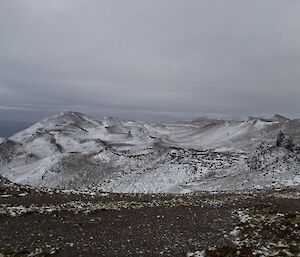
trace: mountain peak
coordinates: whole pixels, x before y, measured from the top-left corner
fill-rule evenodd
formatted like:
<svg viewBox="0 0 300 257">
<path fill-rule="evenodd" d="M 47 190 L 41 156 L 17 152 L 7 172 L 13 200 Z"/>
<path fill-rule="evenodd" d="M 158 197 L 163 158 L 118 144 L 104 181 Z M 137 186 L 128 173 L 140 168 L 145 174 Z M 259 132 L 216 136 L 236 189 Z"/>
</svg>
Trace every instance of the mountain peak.
<svg viewBox="0 0 300 257">
<path fill-rule="evenodd" d="M 61 117 L 74 118 L 74 117 L 76 118 L 81 117 L 81 118 L 86 116 L 88 116 L 84 114 L 79 112 L 71 111 L 66 112 L 60 113 L 61 114 L 54 116 L 57 117 Z"/>
<path fill-rule="evenodd" d="M 270 117 L 273 119 L 279 121 L 289 121 L 290 119 L 279 114 L 275 114 Z"/>
<path fill-rule="evenodd" d="M 67 112 L 63 112 L 59 115 L 76 115 L 77 117 L 77 115 L 81 116 L 85 116 L 85 114 L 79 112 L 73 111 L 65 111 Z"/>
<path fill-rule="evenodd" d="M 89 116 L 79 112 L 71 111 L 67 111 L 69 112 L 64 112 L 60 114 L 53 116 L 43 121 L 50 122 L 59 123 L 63 122 L 74 123 L 79 125 L 89 123 L 87 124 L 101 125 L 95 119 Z"/>
</svg>

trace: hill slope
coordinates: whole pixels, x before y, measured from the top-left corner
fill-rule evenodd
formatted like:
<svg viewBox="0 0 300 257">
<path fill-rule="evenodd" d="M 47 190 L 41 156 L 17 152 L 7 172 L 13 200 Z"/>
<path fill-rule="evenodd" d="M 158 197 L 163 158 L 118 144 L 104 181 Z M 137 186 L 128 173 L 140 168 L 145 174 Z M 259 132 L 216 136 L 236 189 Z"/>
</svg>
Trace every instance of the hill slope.
<svg viewBox="0 0 300 257">
<path fill-rule="evenodd" d="M 256 118 L 250 117 L 246 119 L 230 120 L 203 118 L 191 121 L 186 121 L 169 124 L 154 124 L 124 120 L 108 117 L 98 120 L 83 114 L 74 112 L 68 112 L 48 118 L 19 133 L 0 143 L 0 174 L 15 182 L 37 186 L 83 190 L 123 192 L 174 192 L 209 191 L 247 189 L 275 186 L 298 185 L 300 181 L 298 173 L 298 152 L 292 151 L 282 146 L 276 146 L 277 135 L 282 131 L 294 138 L 297 144 L 300 140 L 300 120 L 290 120 L 278 115 L 268 118 Z M 255 156 L 265 156 L 259 162 L 263 167 L 252 165 Z M 269 146 L 268 150 L 260 148 L 262 141 Z M 276 162 L 272 162 L 273 167 L 269 162 L 275 158 Z"/>
</svg>

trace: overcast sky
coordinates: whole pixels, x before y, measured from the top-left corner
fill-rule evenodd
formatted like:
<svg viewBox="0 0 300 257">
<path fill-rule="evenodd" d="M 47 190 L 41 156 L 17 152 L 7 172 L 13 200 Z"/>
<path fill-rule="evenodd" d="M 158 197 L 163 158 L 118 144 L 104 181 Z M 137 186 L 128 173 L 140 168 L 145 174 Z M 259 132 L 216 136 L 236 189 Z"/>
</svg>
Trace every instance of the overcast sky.
<svg viewBox="0 0 300 257">
<path fill-rule="evenodd" d="M 300 115 L 300 0 L 122 0 L 46 0 L 1 0 L 0 5 L 0 120 L 10 120 L 33 121 L 52 114 L 70 110 L 78 111 L 97 116 L 111 115 L 135 119 L 154 120 L 176 118 L 187 118 L 210 114 L 241 115 L 276 113 Z"/>
</svg>

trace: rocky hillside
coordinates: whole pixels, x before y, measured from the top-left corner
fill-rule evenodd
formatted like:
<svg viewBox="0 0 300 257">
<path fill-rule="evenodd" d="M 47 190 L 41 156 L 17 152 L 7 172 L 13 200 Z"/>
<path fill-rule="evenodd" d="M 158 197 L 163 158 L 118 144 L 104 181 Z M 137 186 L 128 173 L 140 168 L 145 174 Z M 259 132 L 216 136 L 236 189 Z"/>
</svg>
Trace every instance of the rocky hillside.
<svg viewBox="0 0 300 257">
<path fill-rule="evenodd" d="M 300 184 L 298 158 L 299 153 L 297 145 L 300 141 L 300 121 L 288 119 L 279 115 L 275 115 L 268 118 L 258 118 L 250 117 L 246 119 L 227 120 L 207 118 L 202 118 L 190 121 L 183 121 L 171 124 L 156 124 L 124 120 L 108 117 L 101 119 L 95 119 L 86 115 L 74 112 L 68 112 L 48 118 L 13 136 L 0 143 L 0 174 L 14 182 L 36 186 L 82 190 L 122 192 L 163 192 L 184 193 L 198 191 L 217 191 L 274 187 L 296 186 Z"/>
</svg>

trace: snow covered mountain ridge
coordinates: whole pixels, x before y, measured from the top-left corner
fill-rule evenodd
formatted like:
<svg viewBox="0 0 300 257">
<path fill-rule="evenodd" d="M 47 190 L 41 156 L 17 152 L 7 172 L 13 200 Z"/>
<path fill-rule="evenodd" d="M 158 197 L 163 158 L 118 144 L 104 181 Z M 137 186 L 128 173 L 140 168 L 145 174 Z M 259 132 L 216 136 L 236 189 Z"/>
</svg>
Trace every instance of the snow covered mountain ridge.
<svg viewBox="0 0 300 257">
<path fill-rule="evenodd" d="M 300 140 L 300 119 L 293 120 L 277 115 L 267 118 L 254 118 L 225 120 L 221 119 L 205 118 L 168 124 L 160 124 L 131 121 L 108 117 L 101 119 L 96 119 L 80 113 L 68 112 L 45 119 L 5 140 L 0 140 L 0 174 L 14 182 L 43 187 L 49 187 L 82 190 L 124 192 L 166 192 L 181 193 L 199 191 L 212 191 L 235 190 L 286 186 L 296 186 L 300 185 L 299 166 L 299 158 L 300 154 L 296 147 Z"/>
</svg>

